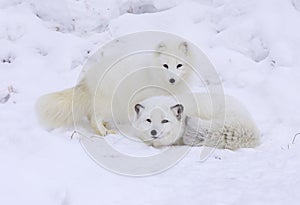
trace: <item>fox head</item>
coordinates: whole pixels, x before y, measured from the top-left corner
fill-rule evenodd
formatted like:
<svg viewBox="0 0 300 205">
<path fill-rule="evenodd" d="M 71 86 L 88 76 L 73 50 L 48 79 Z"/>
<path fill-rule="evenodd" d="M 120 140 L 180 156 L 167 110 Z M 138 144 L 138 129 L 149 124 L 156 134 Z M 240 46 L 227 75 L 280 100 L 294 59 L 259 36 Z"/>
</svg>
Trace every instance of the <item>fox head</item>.
<svg viewBox="0 0 300 205">
<path fill-rule="evenodd" d="M 182 42 L 176 45 L 164 43 L 160 43 L 157 48 L 158 65 L 160 66 L 163 71 L 163 80 L 168 82 L 171 85 L 176 85 L 183 81 L 185 77 L 188 72 L 188 65 L 181 59 L 184 59 L 190 55 L 189 47 L 187 42 Z"/>
<path fill-rule="evenodd" d="M 184 108 L 182 104 L 177 104 L 170 106 L 166 104 L 162 106 L 153 105 L 146 103 L 141 103 L 134 106 L 135 117 L 134 118 L 133 125 L 137 131 L 138 137 L 147 144 L 152 145 L 156 147 L 161 146 L 171 145 L 177 142 L 177 141 L 181 136 L 183 132 L 183 124 L 185 118 L 183 112 Z"/>
</svg>

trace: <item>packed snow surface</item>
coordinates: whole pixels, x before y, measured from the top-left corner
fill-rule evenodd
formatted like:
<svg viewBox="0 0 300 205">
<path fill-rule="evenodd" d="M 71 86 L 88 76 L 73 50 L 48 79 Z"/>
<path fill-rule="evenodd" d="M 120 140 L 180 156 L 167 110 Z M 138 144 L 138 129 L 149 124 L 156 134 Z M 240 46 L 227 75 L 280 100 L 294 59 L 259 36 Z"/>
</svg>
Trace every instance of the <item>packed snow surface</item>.
<svg viewBox="0 0 300 205">
<path fill-rule="evenodd" d="M 0 0 L 0 204 L 11 205 L 23 204 L 29 205 L 136 204 L 140 205 L 187 204 L 245 204 L 297 205 L 300 200 L 300 134 L 296 135 L 300 130 L 300 0 L 165 0 L 110 0 Z M 99 166 L 86 154 L 77 138 L 71 139 L 72 130 L 61 129 L 50 131 L 43 129 L 37 121 L 34 105 L 38 97 L 43 94 L 74 86 L 85 61 L 95 51 L 108 41 L 125 34 L 147 30 L 154 30 L 170 32 L 192 41 L 207 54 L 220 76 L 226 94 L 233 95 L 246 105 L 262 133 L 262 143 L 258 148 L 234 150 L 215 150 L 205 162 L 199 159 L 204 147 L 195 147 L 180 161 L 173 167 L 161 173 L 145 177 L 131 177 L 115 174 Z M 155 149 L 140 143 L 137 145 L 119 136 L 111 136 L 106 138 L 117 147 L 126 151 Z"/>
</svg>

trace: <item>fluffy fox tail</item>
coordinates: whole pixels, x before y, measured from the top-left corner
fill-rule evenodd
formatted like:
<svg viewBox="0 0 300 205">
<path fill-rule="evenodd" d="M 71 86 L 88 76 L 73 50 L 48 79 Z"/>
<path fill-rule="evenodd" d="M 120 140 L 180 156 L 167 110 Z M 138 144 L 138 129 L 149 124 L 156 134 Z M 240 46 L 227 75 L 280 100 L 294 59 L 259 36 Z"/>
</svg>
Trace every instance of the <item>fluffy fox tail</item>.
<svg viewBox="0 0 300 205">
<path fill-rule="evenodd" d="M 86 111 L 88 107 L 88 95 L 87 91 L 83 85 L 79 85 L 75 87 L 63 90 L 64 91 L 56 92 L 52 93 L 41 96 L 38 100 L 36 104 L 36 109 L 39 121 L 44 126 L 49 129 L 57 128 L 62 127 L 69 126 L 73 124 L 75 119 L 77 120 L 87 114 Z"/>
</svg>

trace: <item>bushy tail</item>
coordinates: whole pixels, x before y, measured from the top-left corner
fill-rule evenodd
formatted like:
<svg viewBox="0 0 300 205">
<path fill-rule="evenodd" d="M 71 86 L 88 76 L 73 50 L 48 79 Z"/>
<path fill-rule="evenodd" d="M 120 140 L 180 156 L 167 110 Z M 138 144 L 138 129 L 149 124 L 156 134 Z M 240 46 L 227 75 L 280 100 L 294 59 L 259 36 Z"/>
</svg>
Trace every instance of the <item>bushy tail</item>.
<svg viewBox="0 0 300 205">
<path fill-rule="evenodd" d="M 71 125 L 73 121 L 72 108 L 73 94 L 74 88 L 70 88 L 59 92 L 52 93 L 41 96 L 38 100 L 36 104 L 36 108 L 38 117 L 41 124 L 48 128 L 56 128 Z"/>
</svg>

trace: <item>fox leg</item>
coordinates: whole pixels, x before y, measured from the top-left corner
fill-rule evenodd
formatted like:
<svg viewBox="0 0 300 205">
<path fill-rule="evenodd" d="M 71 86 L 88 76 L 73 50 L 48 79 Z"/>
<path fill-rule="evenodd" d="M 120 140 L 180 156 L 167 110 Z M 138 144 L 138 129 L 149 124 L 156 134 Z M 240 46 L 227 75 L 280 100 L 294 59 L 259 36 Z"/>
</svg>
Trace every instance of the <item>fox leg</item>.
<svg viewBox="0 0 300 205">
<path fill-rule="evenodd" d="M 96 133 L 100 135 L 100 136 L 104 136 L 110 134 L 114 134 L 117 133 L 113 130 L 110 130 L 106 128 L 106 124 L 108 124 L 102 120 L 104 119 L 98 115 L 94 114 L 91 117 L 90 122 L 92 127 Z"/>
</svg>

